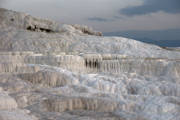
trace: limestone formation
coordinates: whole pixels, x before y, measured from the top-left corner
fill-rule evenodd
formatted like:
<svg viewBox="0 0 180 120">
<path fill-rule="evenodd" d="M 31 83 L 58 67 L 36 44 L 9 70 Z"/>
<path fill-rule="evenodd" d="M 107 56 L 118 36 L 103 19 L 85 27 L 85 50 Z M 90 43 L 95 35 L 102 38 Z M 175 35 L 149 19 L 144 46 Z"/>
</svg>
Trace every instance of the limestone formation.
<svg viewBox="0 0 180 120">
<path fill-rule="evenodd" d="M 180 53 L 178 48 L 165 48 L 140 42 L 126 38 L 118 37 L 105 37 L 99 32 L 93 30 L 86 26 L 61 24 L 49 20 L 45 20 L 22 13 L 11 11 L 1 8 L 0 11 L 0 120 L 180 120 Z"/>
</svg>

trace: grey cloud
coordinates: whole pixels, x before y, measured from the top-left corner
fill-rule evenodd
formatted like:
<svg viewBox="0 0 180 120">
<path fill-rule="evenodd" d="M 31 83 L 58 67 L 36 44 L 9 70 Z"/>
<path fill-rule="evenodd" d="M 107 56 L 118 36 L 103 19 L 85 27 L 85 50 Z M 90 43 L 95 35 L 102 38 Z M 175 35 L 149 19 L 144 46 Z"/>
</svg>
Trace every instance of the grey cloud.
<svg viewBox="0 0 180 120">
<path fill-rule="evenodd" d="M 92 17 L 87 19 L 90 21 L 94 21 L 101 22 L 107 22 L 111 20 L 99 17 Z"/>
<path fill-rule="evenodd" d="M 125 17 L 116 15 L 112 17 L 116 20 L 117 19 L 125 19 L 123 18 Z"/>
<path fill-rule="evenodd" d="M 2 5 L 5 1 L 6 0 L 0 0 L 0 8 Z"/>
<path fill-rule="evenodd" d="M 130 7 L 125 8 L 120 10 L 120 13 L 128 16 L 135 15 L 142 15 L 150 13 L 158 12 L 159 11 L 163 11 L 169 13 L 180 13 L 180 0 L 144 0 L 144 4 L 142 6 Z"/>
</svg>

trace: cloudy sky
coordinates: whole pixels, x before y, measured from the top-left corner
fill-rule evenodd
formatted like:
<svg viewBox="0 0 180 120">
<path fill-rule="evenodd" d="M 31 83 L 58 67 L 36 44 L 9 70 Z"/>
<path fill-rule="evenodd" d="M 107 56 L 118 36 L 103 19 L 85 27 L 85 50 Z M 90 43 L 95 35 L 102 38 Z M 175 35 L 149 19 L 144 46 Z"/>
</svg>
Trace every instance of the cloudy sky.
<svg viewBox="0 0 180 120">
<path fill-rule="evenodd" d="M 180 29 L 180 0 L 0 0 L 0 6 L 6 8 L 14 10 L 19 11 L 25 12 L 35 16 L 52 19 L 62 23 L 79 24 L 84 24 L 92 27 L 97 30 L 104 32 L 130 31 L 161 31 L 173 29 L 173 30 Z"/>
</svg>

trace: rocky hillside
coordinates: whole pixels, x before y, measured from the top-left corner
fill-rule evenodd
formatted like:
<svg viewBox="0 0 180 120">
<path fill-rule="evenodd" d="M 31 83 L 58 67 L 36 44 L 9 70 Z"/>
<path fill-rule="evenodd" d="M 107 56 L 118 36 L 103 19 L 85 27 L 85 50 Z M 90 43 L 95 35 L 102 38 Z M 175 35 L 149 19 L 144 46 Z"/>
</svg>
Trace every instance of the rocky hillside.
<svg viewBox="0 0 180 120">
<path fill-rule="evenodd" d="M 47 20 L 36 18 L 24 13 L 19 13 L 1 8 L 0 11 L 0 120 L 180 120 L 180 51 L 169 49 L 153 45 L 142 43 L 131 39 L 119 37 L 103 37 L 102 33 L 95 31 L 87 26 L 75 25 L 67 25 Z"/>
</svg>

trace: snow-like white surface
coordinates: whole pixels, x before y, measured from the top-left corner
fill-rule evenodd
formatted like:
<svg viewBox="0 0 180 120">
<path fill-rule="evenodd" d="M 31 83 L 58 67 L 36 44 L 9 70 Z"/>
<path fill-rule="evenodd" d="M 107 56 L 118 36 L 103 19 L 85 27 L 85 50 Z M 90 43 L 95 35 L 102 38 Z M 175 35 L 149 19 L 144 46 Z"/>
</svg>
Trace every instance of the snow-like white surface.
<svg viewBox="0 0 180 120">
<path fill-rule="evenodd" d="M 0 9 L 0 120 L 67 120 L 72 119 L 83 120 L 87 119 L 92 120 L 180 120 L 180 53 L 178 49 L 162 48 L 158 46 L 147 44 L 126 38 L 118 37 L 103 37 L 101 33 L 94 31 L 89 27 L 77 25 L 61 25 L 55 22 L 32 17 L 26 14 Z"/>
</svg>

